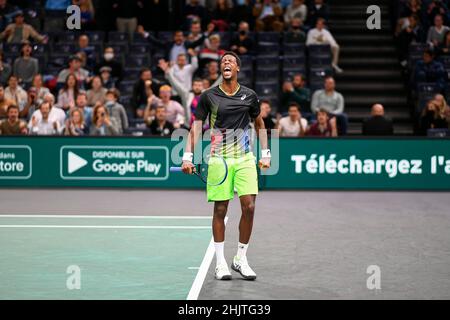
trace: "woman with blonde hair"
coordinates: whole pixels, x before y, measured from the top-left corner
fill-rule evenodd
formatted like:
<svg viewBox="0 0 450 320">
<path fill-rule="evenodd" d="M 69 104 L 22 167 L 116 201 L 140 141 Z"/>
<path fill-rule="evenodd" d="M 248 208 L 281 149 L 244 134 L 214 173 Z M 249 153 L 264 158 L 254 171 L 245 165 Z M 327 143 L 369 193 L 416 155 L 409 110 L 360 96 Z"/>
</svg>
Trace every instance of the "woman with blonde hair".
<svg viewBox="0 0 450 320">
<path fill-rule="evenodd" d="M 448 114 L 449 110 L 444 98 L 440 95 L 436 95 L 434 99 L 430 100 L 427 105 L 422 112 L 420 119 L 420 125 L 422 132 L 422 134 L 426 135 L 428 129 L 440 129 L 449 127 Z"/>
<path fill-rule="evenodd" d="M 90 128 L 90 135 L 98 136 L 99 135 L 103 136 L 108 135 L 118 135 L 119 133 L 116 123 L 114 118 L 110 118 L 108 110 L 103 104 L 97 103 L 93 109 L 92 122 L 93 123 Z"/>
<path fill-rule="evenodd" d="M 88 132 L 88 128 L 85 123 L 84 116 L 83 112 L 78 108 L 75 108 L 70 111 L 69 117 L 70 118 L 66 120 L 65 129 L 65 135 L 72 136 L 77 136 L 86 135 Z"/>
</svg>

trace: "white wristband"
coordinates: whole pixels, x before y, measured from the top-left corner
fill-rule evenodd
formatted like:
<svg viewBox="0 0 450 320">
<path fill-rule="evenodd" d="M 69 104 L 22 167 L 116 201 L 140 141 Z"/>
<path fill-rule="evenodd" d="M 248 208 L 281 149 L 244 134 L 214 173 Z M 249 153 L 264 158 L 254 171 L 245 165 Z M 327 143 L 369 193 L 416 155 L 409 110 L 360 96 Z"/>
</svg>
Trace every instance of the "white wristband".
<svg viewBox="0 0 450 320">
<path fill-rule="evenodd" d="M 262 159 L 263 158 L 271 158 L 271 156 L 270 149 L 265 149 L 261 150 Z"/>
<path fill-rule="evenodd" d="M 193 153 L 189 152 L 186 152 L 183 154 L 182 161 L 187 161 L 192 162 L 193 160 Z"/>
</svg>

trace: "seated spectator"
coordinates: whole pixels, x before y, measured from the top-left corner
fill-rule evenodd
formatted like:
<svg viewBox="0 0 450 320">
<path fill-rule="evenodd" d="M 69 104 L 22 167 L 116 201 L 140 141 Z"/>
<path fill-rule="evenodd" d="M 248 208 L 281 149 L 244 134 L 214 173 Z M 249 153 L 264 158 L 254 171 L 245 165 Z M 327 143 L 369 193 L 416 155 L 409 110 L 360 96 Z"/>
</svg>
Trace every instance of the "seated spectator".
<svg viewBox="0 0 450 320">
<path fill-rule="evenodd" d="M 280 4 L 275 0 L 264 0 L 260 1 L 257 1 L 253 7 L 253 15 L 256 20 L 255 27 L 255 31 L 259 32 L 264 31 L 275 31 L 279 32 L 283 31 L 283 24 L 282 20 L 283 14 L 283 10 Z"/>
<path fill-rule="evenodd" d="M 5 119 L 8 117 L 7 112 L 8 106 L 15 103 L 11 100 L 7 100 L 5 97 L 5 90 L 2 84 L 0 84 L 0 121 L 1 119 Z"/>
<path fill-rule="evenodd" d="M 65 112 L 66 111 L 75 106 L 75 100 L 80 90 L 75 74 L 67 74 L 63 88 L 59 90 L 56 107 L 62 108 Z"/>
<path fill-rule="evenodd" d="M 138 117 L 142 118 L 144 113 L 145 108 L 147 104 L 148 96 L 148 92 L 147 88 L 150 87 L 152 92 L 159 92 L 159 87 L 153 80 L 152 73 L 149 68 L 142 68 L 140 74 L 140 79 L 134 84 L 131 105 L 134 114 Z"/>
<path fill-rule="evenodd" d="M 44 102 L 40 105 L 39 109 L 41 113 L 42 117 L 39 119 L 33 116 L 30 121 L 31 126 L 30 135 L 55 135 L 60 133 L 62 129 L 59 125 L 59 122 L 50 118 L 50 114 L 51 106 L 49 102 Z"/>
<path fill-rule="evenodd" d="M 78 43 L 77 52 L 84 52 L 86 56 L 86 66 L 92 71 L 94 67 L 96 62 L 96 54 L 95 47 L 89 45 L 89 37 L 85 34 L 81 34 L 78 39 Z"/>
<path fill-rule="evenodd" d="M 188 63 L 187 57 L 185 54 L 181 54 L 178 56 L 176 64 L 173 65 L 172 69 L 173 71 L 173 75 L 179 83 L 185 90 L 189 91 L 192 86 L 192 78 L 194 74 L 198 67 L 198 60 L 195 52 L 193 49 L 189 49 L 188 51 L 191 58 L 191 63 Z"/>
<path fill-rule="evenodd" d="M 95 10 L 93 5 L 92 0 L 73 0 L 73 3 L 79 6 L 80 7 L 81 19 L 81 29 L 84 30 L 94 30 L 95 28 Z"/>
<path fill-rule="evenodd" d="M 205 76 L 205 78 L 210 82 L 210 86 L 213 82 L 214 84 L 220 77 L 219 69 L 219 65 L 217 61 L 210 61 L 207 65 L 207 72 Z"/>
<path fill-rule="evenodd" d="M 148 126 L 152 135 L 163 136 L 170 137 L 175 128 L 173 124 L 168 120 L 166 108 L 161 105 L 156 108 L 154 120 L 153 120 L 149 123 L 148 121 L 147 124 Z"/>
<path fill-rule="evenodd" d="M 23 110 L 27 102 L 27 93 L 18 83 L 18 79 L 15 75 L 11 75 L 8 80 L 8 87 L 6 87 L 5 92 L 5 99 L 13 101 L 15 105 L 19 107 L 20 110 Z"/>
<path fill-rule="evenodd" d="M 343 96 L 339 92 L 335 91 L 335 81 L 333 77 L 326 77 L 324 81 L 324 85 L 325 89 L 315 91 L 312 98 L 311 107 L 311 112 L 316 113 L 321 109 L 323 109 L 333 116 L 337 118 L 337 123 L 339 130 L 339 135 L 345 135 L 347 131 L 348 118 L 344 111 L 344 100 Z"/>
<path fill-rule="evenodd" d="M 303 111 L 303 114 L 312 112 L 310 110 L 310 106 L 311 94 L 310 89 L 305 87 L 306 83 L 306 81 L 303 76 L 303 75 L 298 73 L 293 76 L 293 80 L 292 82 L 294 89 L 294 91 L 298 94 L 300 98 L 298 102 L 300 106 Z"/>
<path fill-rule="evenodd" d="M 439 47 L 444 41 L 444 37 L 445 35 L 450 29 L 448 26 L 444 26 L 443 23 L 443 17 L 440 15 L 436 15 L 434 19 L 434 26 L 430 27 L 428 31 L 427 39 L 427 43 L 432 47 Z"/>
<path fill-rule="evenodd" d="M 18 11 L 14 18 L 14 23 L 9 24 L 5 29 L 0 35 L 0 40 L 6 39 L 6 42 L 11 43 L 20 43 L 29 40 L 30 37 L 39 42 L 46 43 L 48 40 L 48 38 L 38 33 L 31 25 L 24 23 L 24 15 L 22 11 Z"/>
<path fill-rule="evenodd" d="M 124 130 L 128 128 L 129 124 L 128 123 L 128 117 L 125 109 L 123 105 L 118 103 L 119 95 L 119 91 L 115 88 L 107 91 L 106 96 L 106 101 L 105 105 L 109 112 L 110 116 L 114 119 L 117 124 L 118 134 L 122 134 Z"/>
<path fill-rule="evenodd" d="M 310 93 L 309 89 L 304 88 L 304 81 L 301 75 L 297 75 L 293 77 L 297 87 L 295 87 L 292 81 L 288 79 L 284 81 L 282 89 L 281 106 L 277 112 L 283 115 L 287 113 L 290 102 L 295 102 L 304 110 L 308 113 L 310 113 Z"/>
<path fill-rule="evenodd" d="M 65 126 L 64 135 L 69 136 L 83 136 L 88 134 L 88 128 L 85 123 L 83 112 L 77 108 L 73 108 L 69 113 L 69 117 L 66 121 Z"/>
<path fill-rule="evenodd" d="M 30 87 L 27 93 L 28 98 L 25 106 L 23 110 L 21 110 L 20 115 L 21 118 L 25 118 L 29 120 L 30 117 L 39 107 L 42 104 L 43 100 L 39 100 L 37 97 L 37 92 L 35 88 L 34 87 Z"/>
<path fill-rule="evenodd" d="M 84 83 L 84 82 L 89 80 L 89 72 L 81 67 L 82 62 L 79 56 L 75 55 L 73 55 L 69 57 L 69 64 L 68 68 L 64 69 L 59 73 L 57 78 L 57 82 L 61 84 L 65 82 L 69 74 L 73 74 L 78 82 L 80 87 L 83 87 Z"/>
<path fill-rule="evenodd" d="M 102 58 L 96 67 L 96 74 L 100 74 L 100 69 L 104 67 L 108 67 L 111 69 L 110 72 L 112 77 L 114 78 L 113 81 L 118 81 L 120 82 L 123 78 L 123 66 L 121 62 L 117 59 L 115 59 L 115 55 L 114 50 L 112 47 L 107 47 L 104 49 L 104 53 Z"/>
<path fill-rule="evenodd" d="M 362 134 L 366 136 L 388 136 L 393 135 L 393 125 L 391 120 L 385 117 L 384 112 L 384 107 L 380 104 L 376 104 L 372 106 L 371 113 L 371 117 L 364 120 L 362 130 Z"/>
<path fill-rule="evenodd" d="M 200 63 L 201 68 L 211 61 L 218 61 L 225 52 L 224 50 L 220 48 L 221 44 L 221 39 L 219 34 L 214 34 L 208 37 L 209 42 L 208 46 L 206 46 L 201 50 L 199 55 Z"/>
<path fill-rule="evenodd" d="M 279 119 L 277 126 L 278 131 L 280 137 L 300 137 L 304 136 L 306 132 L 308 127 L 308 123 L 306 119 L 302 117 L 300 110 L 300 106 L 295 102 L 290 102 L 288 108 L 288 116 L 283 118 Z"/>
<path fill-rule="evenodd" d="M 1 85 L 5 85 L 7 82 L 12 72 L 12 68 L 8 63 L 4 62 L 4 56 L 2 51 L 0 51 L 0 83 Z"/>
<path fill-rule="evenodd" d="M 113 70 L 109 67 L 105 66 L 100 68 L 99 73 L 105 88 L 108 89 L 110 89 L 115 88 L 115 84 L 112 77 L 111 76 L 111 70 Z"/>
<path fill-rule="evenodd" d="M 27 134 L 27 128 L 26 123 L 19 119 L 19 109 L 15 104 L 10 104 L 7 108 L 7 119 L 0 122 L 0 135 L 22 135 Z"/>
<path fill-rule="evenodd" d="M 102 104 L 104 103 L 106 96 L 107 89 L 103 87 L 102 81 L 100 76 L 94 76 L 92 80 L 92 87 L 87 92 L 88 101 L 88 105 L 95 105 L 98 101 Z"/>
<path fill-rule="evenodd" d="M 210 88 L 211 87 L 211 83 L 209 79 L 205 78 L 203 78 L 202 81 L 204 90 L 206 90 Z"/>
<path fill-rule="evenodd" d="M 177 101 L 171 100 L 171 92 L 172 88 L 168 85 L 164 85 L 160 87 L 159 96 L 161 100 L 161 104 L 166 108 L 167 116 L 167 120 L 173 124 L 176 129 L 180 128 L 185 122 L 185 111 L 181 105 Z"/>
<path fill-rule="evenodd" d="M 265 128 L 269 137 L 271 134 L 271 130 L 275 129 L 276 127 L 275 119 L 272 117 L 271 112 L 271 105 L 270 101 L 266 100 L 262 100 L 260 103 L 260 114 L 264 122 L 265 126 Z"/>
<path fill-rule="evenodd" d="M 286 25 L 290 25 L 292 20 L 296 18 L 301 20 L 301 22 L 306 22 L 308 14 L 308 10 L 306 5 L 304 4 L 305 0 L 293 0 L 292 3 L 287 6 L 284 16 L 284 21 Z"/>
<path fill-rule="evenodd" d="M 447 31 L 447 32 L 445 35 L 443 43 L 439 45 L 439 46 L 436 51 L 438 57 L 446 57 L 450 56 L 450 31 Z"/>
<path fill-rule="evenodd" d="M 153 93 L 151 86 L 147 86 L 146 91 L 147 103 L 144 110 L 143 117 L 144 121 L 146 121 L 151 118 L 154 117 L 155 111 L 157 106 L 162 104 L 162 100 L 157 96 Z"/>
<path fill-rule="evenodd" d="M 36 93 L 36 99 L 38 104 L 42 103 L 42 100 L 43 102 L 45 96 L 50 93 L 50 90 L 46 87 L 44 86 L 43 79 L 41 74 L 36 74 L 33 78 L 31 83 L 32 89 L 33 87 Z"/>
<path fill-rule="evenodd" d="M 307 41 L 307 46 L 314 45 L 331 45 L 332 57 L 333 55 L 332 65 L 334 69 L 337 73 L 342 73 L 343 71 L 338 65 L 340 48 L 332 35 L 325 27 L 325 20 L 321 18 L 317 19 L 316 27 L 308 32 Z"/>
<path fill-rule="evenodd" d="M 92 124 L 90 127 L 90 135 L 95 136 L 114 136 L 119 134 L 115 120 L 110 117 L 108 110 L 105 106 L 99 103 L 94 107 L 92 119 Z"/>
<path fill-rule="evenodd" d="M 55 97 L 50 93 L 45 95 L 42 103 L 47 103 L 50 105 L 49 120 L 50 122 L 54 122 L 57 121 L 58 123 L 58 127 L 60 128 L 64 128 L 65 121 L 66 117 L 66 113 L 60 108 L 54 106 L 55 101 Z M 30 119 L 35 119 L 35 121 L 40 121 L 41 118 L 42 120 L 42 115 L 40 110 L 39 108 L 33 112 L 29 118 Z M 28 122 L 29 132 L 31 129 L 32 122 L 30 121 Z"/>
<path fill-rule="evenodd" d="M 285 41 L 290 42 L 297 42 L 304 43 L 306 40 L 306 33 L 302 30 L 303 26 L 303 21 L 299 18 L 293 18 L 289 24 L 289 28 L 285 34 Z"/>
<path fill-rule="evenodd" d="M 217 0 L 216 5 L 216 6 L 212 12 L 211 19 L 211 23 L 213 23 L 220 32 L 224 32 L 224 31 L 228 30 L 230 17 L 231 17 L 232 8 L 230 5 L 228 0 Z"/>
<path fill-rule="evenodd" d="M 234 36 L 231 41 L 230 46 L 231 51 L 232 51 L 239 55 L 244 55 L 248 54 L 249 55 L 253 54 L 254 48 L 254 41 L 249 36 L 249 26 L 247 22 L 243 21 L 239 23 L 238 34 L 239 35 Z"/>
<path fill-rule="evenodd" d="M 449 11 L 449 10 L 445 1 L 439 0 L 430 0 L 432 1 L 428 1 L 428 6 L 426 14 L 428 19 L 428 23 L 430 26 L 434 22 L 437 15 L 441 15 L 441 16 L 444 20 L 448 20 L 449 19 L 445 19 Z"/>
<path fill-rule="evenodd" d="M 420 119 L 420 127 L 422 134 L 426 135 L 428 129 L 449 128 L 449 118 L 450 112 L 449 107 L 445 104 L 440 103 L 434 99 L 429 101 L 426 108 L 422 112 Z"/>
<path fill-rule="evenodd" d="M 309 14 L 308 25 L 313 26 L 315 26 L 318 20 L 319 19 L 323 19 L 328 22 L 329 16 L 329 9 L 328 5 L 323 1 L 325 0 L 314 0 L 314 2 L 312 5 L 309 9 Z"/>
<path fill-rule="evenodd" d="M 414 74 L 414 84 L 423 83 L 427 82 L 430 83 L 434 83 L 442 90 L 444 89 L 446 81 L 447 75 L 443 64 L 435 59 L 434 53 L 430 50 L 426 50 L 423 54 L 423 59 L 416 62 Z"/>
<path fill-rule="evenodd" d="M 31 57 L 32 50 L 32 46 L 29 42 L 25 42 L 22 46 L 21 52 L 21 56 L 15 59 L 13 67 L 13 74 L 18 78 L 20 83 L 30 84 L 33 78 L 39 71 L 39 61 L 35 58 Z"/>
<path fill-rule="evenodd" d="M 68 111 L 67 114 L 68 115 L 70 114 L 70 110 L 74 108 L 75 108 L 83 112 L 83 118 L 84 116 L 86 126 L 89 128 L 92 122 L 92 118 L 93 108 L 88 104 L 88 100 L 87 93 L 84 91 L 80 91 L 77 95 L 76 97 L 75 106 Z"/>
<path fill-rule="evenodd" d="M 409 0 L 406 2 L 400 3 L 399 14 L 400 17 L 405 17 L 409 16 L 413 14 L 419 16 L 421 12 L 422 11 L 421 6 L 422 5 L 421 0 Z"/>
<path fill-rule="evenodd" d="M 316 114 L 317 121 L 311 125 L 308 129 L 306 133 L 307 136 L 326 137 L 337 137 L 338 135 L 337 127 L 336 122 L 336 118 L 334 117 L 330 119 L 328 113 L 325 109 L 319 109 Z"/>
</svg>

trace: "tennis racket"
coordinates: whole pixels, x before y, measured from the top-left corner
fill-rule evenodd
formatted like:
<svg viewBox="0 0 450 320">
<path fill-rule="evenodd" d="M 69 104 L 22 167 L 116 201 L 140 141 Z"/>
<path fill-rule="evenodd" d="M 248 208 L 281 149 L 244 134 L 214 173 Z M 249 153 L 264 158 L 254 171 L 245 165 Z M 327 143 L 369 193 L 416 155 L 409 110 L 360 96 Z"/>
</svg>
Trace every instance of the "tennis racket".
<svg viewBox="0 0 450 320">
<path fill-rule="evenodd" d="M 228 175 L 228 167 L 225 159 L 220 156 L 216 155 L 209 155 L 204 157 L 203 161 L 200 163 L 195 165 L 193 173 L 198 177 L 205 183 L 210 186 L 216 186 L 220 185 L 225 182 Z M 170 172 L 182 172 L 181 167 L 170 167 Z"/>
</svg>

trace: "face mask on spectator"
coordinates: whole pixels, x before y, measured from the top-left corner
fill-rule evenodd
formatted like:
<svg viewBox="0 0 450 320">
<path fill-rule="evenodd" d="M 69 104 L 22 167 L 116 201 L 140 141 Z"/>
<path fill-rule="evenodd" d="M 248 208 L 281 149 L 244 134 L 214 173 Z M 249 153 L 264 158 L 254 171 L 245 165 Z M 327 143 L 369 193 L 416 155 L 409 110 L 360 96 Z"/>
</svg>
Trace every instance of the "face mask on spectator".
<svg viewBox="0 0 450 320">
<path fill-rule="evenodd" d="M 110 61 L 108 60 L 112 60 L 114 58 L 114 54 L 112 53 L 105 53 L 104 56 L 105 60 Z"/>
</svg>

